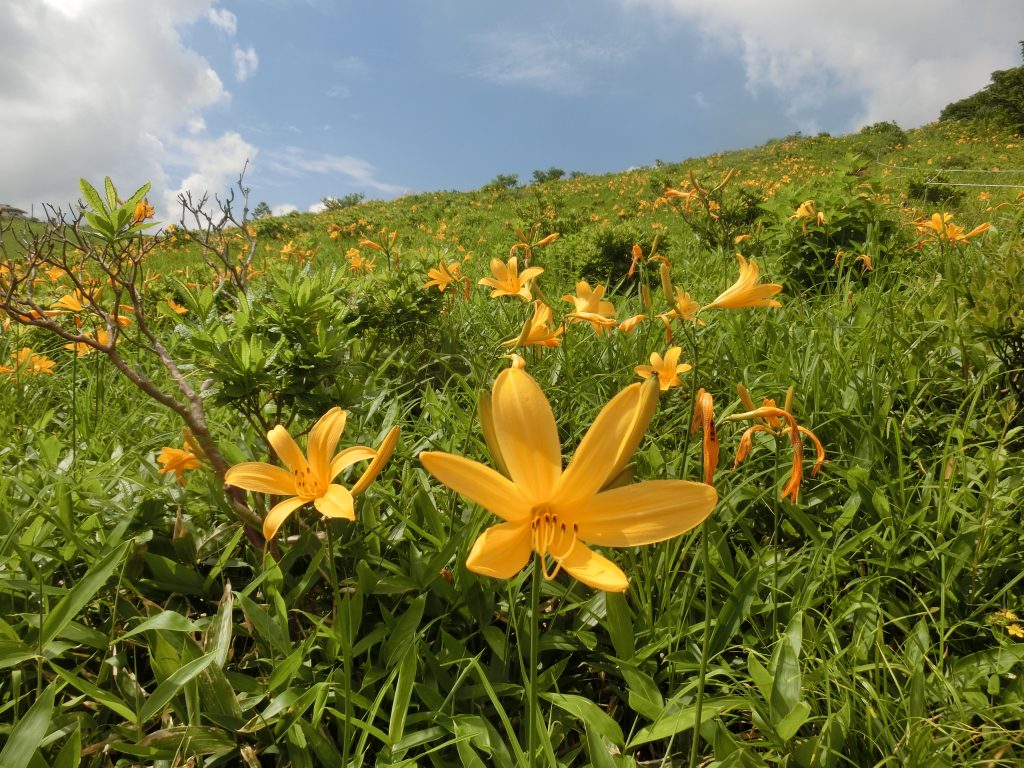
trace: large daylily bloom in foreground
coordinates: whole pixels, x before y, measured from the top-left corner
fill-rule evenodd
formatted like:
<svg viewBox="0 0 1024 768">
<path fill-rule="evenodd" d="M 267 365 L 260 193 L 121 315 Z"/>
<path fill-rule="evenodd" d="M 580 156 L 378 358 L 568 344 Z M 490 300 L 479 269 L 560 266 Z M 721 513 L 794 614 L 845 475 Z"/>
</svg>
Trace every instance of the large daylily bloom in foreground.
<svg viewBox="0 0 1024 768">
<path fill-rule="evenodd" d="M 680 480 L 653 480 L 616 487 L 653 414 L 659 394 L 655 377 L 625 388 L 604 407 L 581 442 L 568 466 L 563 469 L 558 431 L 550 404 L 537 383 L 523 368 L 510 368 L 499 373 L 489 397 L 480 399 L 484 434 L 495 462 L 507 475 L 470 459 L 446 453 L 421 452 L 420 461 L 435 478 L 504 520 L 479 536 L 467 559 L 467 568 L 479 574 L 508 579 L 525 567 L 535 552 L 545 577 L 552 578 L 562 569 L 588 586 L 608 591 L 624 591 L 629 582 L 620 568 L 587 545 L 630 547 L 665 540 L 695 527 L 708 517 L 718 498 L 711 486 Z M 548 556 L 555 562 L 549 573 Z"/>
<path fill-rule="evenodd" d="M 701 311 L 712 308 L 729 309 L 736 309 L 761 306 L 778 307 L 782 306 L 779 301 L 768 298 L 782 291 L 782 285 L 771 283 L 763 284 L 759 282 L 760 270 L 752 258 L 749 262 L 740 254 L 736 253 L 740 273 L 736 282 L 720 295 L 710 304 L 703 307 Z"/>
<path fill-rule="evenodd" d="M 398 436 L 397 427 L 391 429 L 378 449 L 361 446 L 353 446 L 334 454 L 346 422 L 346 412 L 335 406 L 311 428 L 306 457 L 283 426 L 275 426 L 266 436 L 285 468 L 261 462 L 247 462 L 231 467 L 225 475 L 225 484 L 256 492 L 261 492 L 290 497 L 275 505 L 265 518 L 263 532 L 265 539 L 271 539 L 289 515 L 310 501 L 324 517 L 354 520 L 354 497 L 365 491 L 383 468 L 394 449 Z M 352 465 L 366 460 L 371 462 L 351 490 L 333 482 L 340 473 Z"/>
</svg>

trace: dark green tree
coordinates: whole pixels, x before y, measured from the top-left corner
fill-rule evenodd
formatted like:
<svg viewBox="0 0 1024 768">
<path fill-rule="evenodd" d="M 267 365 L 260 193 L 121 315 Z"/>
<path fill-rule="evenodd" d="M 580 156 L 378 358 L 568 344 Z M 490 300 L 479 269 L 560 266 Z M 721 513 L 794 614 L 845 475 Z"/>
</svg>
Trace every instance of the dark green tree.
<svg viewBox="0 0 1024 768">
<path fill-rule="evenodd" d="M 940 114 L 940 121 L 953 120 L 988 120 L 1011 127 L 1020 134 L 1024 134 L 1024 65 L 1016 68 L 992 72 L 991 82 L 982 90 L 964 99 L 947 105 Z M 1021 41 L 1021 53 L 1024 58 L 1024 41 Z"/>
</svg>

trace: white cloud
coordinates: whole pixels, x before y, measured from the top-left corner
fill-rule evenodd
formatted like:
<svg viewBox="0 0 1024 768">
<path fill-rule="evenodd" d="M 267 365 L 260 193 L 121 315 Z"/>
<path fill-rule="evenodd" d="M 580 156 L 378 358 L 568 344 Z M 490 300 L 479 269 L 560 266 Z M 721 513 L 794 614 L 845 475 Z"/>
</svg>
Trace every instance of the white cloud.
<svg viewBox="0 0 1024 768">
<path fill-rule="evenodd" d="M 557 93 L 569 93 L 582 91 L 589 85 L 601 68 L 622 62 L 629 53 L 619 46 L 604 46 L 578 39 L 571 39 L 552 31 L 545 34 L 506 33 L 485 35 L 479 41 L 485 60 L 470 72 L 473 76 L 491 83 L 508 86 L 524 86 Z"/>
<path fill-rule="evenodd" d="M 374 167 L 369 162 L 355 157 L 324 154 L 313 155 L 300 148 L 292 146 L 267 158 L 261 167 L 265 167 L 281 174 L 294 177 L 309 173 L 337 176 L 364 187 L 390 195 L 406 194 L 410 189 L 401 186 L 381 181 L 376 178 Z"/>
<path fill-rule="evenodd" d="M 307 210 L 310 213 L 318 214 L 324 212 L 327 208 L 326 204 L 321 201 L 311 205 Z"/>
<path fill-rule="evenodd" d="M 6 4 L 0 36 L 0 199 L 23 208 L 43 202 L 67 204 L 79 198 L 77 181 L 81 176 L 98 183 L 108 174 L 121 189 L 133 189 L 148 179 L 154 185 L 149 199 L 167 206 L 178 189 L 224 190 L 256 151 L 237 134 L 207 137 L 202 111 L 231 99 L 218 75 L 204 58 L 184 44 L 178 30 L 209 17 L 214 0 L 151 0 L 142 13 L 136 0 L 21 0 Z"/>
<path fill-rule="evenodd" d="M 626 7 L 651 7 L 662 20 L 675 18 L 689 24 L 695 21 L 703 33 L 718 43 L 740 51 L 749 88 L 756 92 L 767 87 L 787 98 L 791 116 L 807 125 L 815 126 L 817 110 L 825 99 L 838 95 L 859 98 L 864 106 L 846 127 L 852 129 L 881 120 L 895 120 L 907 128 L 935 120 L 944 105 L 973 93 L 987 84 L 991 71 L 1018 66 L 1020 30 L 1024 27 L 1024 4 L 1017 0 L 979 0 L 970 4 L 955 0 L 865 0 L 825 3 L 815 0 L 718 0 L 714 4 L 701 0 L 620 0 Z"/>
<path fill-rule="evenodd" d="M 192 169 L 176 189 L 166 191 L 163 196 L 164 208 L 172 213 L 167 217 L 172 220 L 181 214 L 177 199 L 179 194 L 190 194 L 194 202 L 198 202 L 208 191 L 211 201 L 214 194 L 223 196 L 234 186 L 247 163 L 252 161 L 258 152 L 257 148 L 245 141 L 238 133 L 228 132 L 215 139 L 190 137 L 179 140 L 173 148 L 179 158 L 178 162 L 185 167 Z"/>
<path fill-rule="evenodd" d="M 237 26 L 237 16 L 230 11 L 225 9 L 210 8 L 207 13 L 207 18 L 209 22 L 226 33 L 227 35 L 232 37 L 236 34 Z"/>
<path fill-rule="evenodd" d="M 284 203 L 272 207 L 272 216 L 282 216 L 298 210 L 294 204 Z"/>
<path fill-rule="evenodd" d="M 244 81 L 255 72 L 258 66 L 258 57 L 253 47 L 251 46 L 244 50 L 237 46 L 233 46 L 233 53 L 236 79 L 240 82 Z"/>
</svg>

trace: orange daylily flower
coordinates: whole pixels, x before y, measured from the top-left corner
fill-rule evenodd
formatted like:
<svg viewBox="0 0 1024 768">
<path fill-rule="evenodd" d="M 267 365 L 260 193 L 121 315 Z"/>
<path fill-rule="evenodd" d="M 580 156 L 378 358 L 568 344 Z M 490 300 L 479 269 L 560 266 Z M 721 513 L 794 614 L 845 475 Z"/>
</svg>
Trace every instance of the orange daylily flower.
<svg viewBox="0 0 1024 768">
<path fill-rule="evenodd" d="M 86 355 L 96 351 L 97 348 L 86 342 L 74 342 L 63 344 L 64 348 L 75 352 L 78 357 Z M 110 333 L 105 329 L 99 329 L 94 336 L 87 333 L 83 334 L 84 337 L 93 339 L 100 344 L 105 346 L 110 343 Z"/>
<path fill-rule="evenodd" d="M 173 472 L 181 485 L 186 485 L 187 481 L 184 475 L 185 471 L 200 468 L 201 463 L 197 455 L 192 452 L 188 447 L 182 449 L 170 447 L 163 447 L 157 459 L 161 466 L 158 471 L 161 475 Z"/>
<path fill-rule="evenodd" d="M 701 387 L 696 393 L 695 400 L 694 417 L 690 428 L 691 432 L 702 429 L 703 435 L 702 447 L 703 457 L 704 483 L 713 487 L 713 481 L 719 458 L 720 446 L 714 419 L 714 403 L 713 396 Z"/>
<path fill-rule="evenodd" d="M 759 284 L 760 269 L 753 259 L 747 260 L 740 254 L 736 253 L 739 264 L 739 277 L 733 285 L 720 295 L 710 304 L 704 307 L 700 311 L 713 308 L 728 309 L 737 309 L 762 306 L 775 307 L 780 307 L 781 303 L 768 297 L 778 294 L 782 289 L 781 285 L 773 283 Z"/>
<path fill-rule="evenodd" d="M 133 224 L 138 224 L 155 215 L 155 211 L 152 205 L 149 204 L 148 199 L 145 198 L 136 204 L 132 218 Z"/>
<path fill-rule="evenodd" d="M 646 314 L 636 314 L 620 322 L 617 328 L 620 331 L 627 334 L 631 334 L 639 325 L 639 324 L 647 319 Z"/>
<path fill-rule="evenodd" d="M 587 281 L 579 281 L 576 286 L 576 295 L 563 295 L 563 300 L 573 304 L 575 310 L 566 315 L 574 322 L 588 322 L 601 335 L 616 326 L 614 305 L 610 301 L 604 300 L 605 286 L 600 284 L 592 289 Z"/>
<path fill-rule="evenodd" d="M 528 267 L 520 273 L 518 269 L 518 259 L 513 255 L 506 263 L 497 258 L 492 258 L 490 262 L 490 268 L 494 278 L 481 278 L 477 283 L 493 288 L 489 297 L 494 298 L 501 296 L 518 296 L 525 301 L 532 301 L 532 293 L 530 289 L 530 282 L 544 272 L 543 268 L 535 267 Z"/>
<path fill-rule="evenodd" d="M 992 225 L 987 222 L 979 225 L 969 232 L 964 232 L 964 227 L 952 223 L 952 213 L 935 213 L 928 219 L 923 219 L 913 222 L 919 234 L 928 234 L 936 240 L 945 240 L 953 244 L 958 245 L 965 243 L 970 239 L 989 230 Z"/>
<path fill-rule="evenodd" d="M 534 304 L 534 312 L 532 318 L 526 321 L 518 338 L 503 342 L 502 346 L 512 347 L 529 346 L 537 346 L 550 347 L 557 346 L 561 341 L 560 337 L 564 331 L 564 326 L 560 325 L 556 328 L 549 327 L 552 321 L 552 309 L 543 302 L 538 300 Z"/>
<path fill-rule="evenodd" d="M 12 374 L 31 375 L 45 374 L 50 375 L 55 373 L 56 362 L 44 355 L 33 352 L 30 347 L 25 346 L 11 353 L 15 363 L 14 367 L 6 366 L 0 366 L 0 372 Z"/>
<path fill-rule="evenodd" d="M 286 429 L 278 424 L 267 435 L 267 439 L 286 468 L 260 462 L 247 462 L 230 467 L 225 476 L 225 484 L 253 491 L 289 497 L 272 508 L 265 519 L 263 529 L 264 538 L 271 539 L 286 519 L 300 507 L 311 502 L 324 517 L 354 520 L 354 497 L 365 491 L 383 468 L 393 451 L 398 439 L 398 427 L 391 428 L 378 449 L 355 445 L 334 455 L 348 416 L 340 407 L 334 407 L 315 424 L 309 433 L 307 455 L 304 455 Z M 338 475 L 347 468 L 365 459 L 371 462 L 350 490 L 334 482 Z"/>
<path fill-rule="evenodd" d="M 750 427 L 742 434 L 735 458 L 733 470 L 749 455 L 753 447 L 752 436 L 759 432 L 765 432 L 777 437 L 788 436 L 793 449 L 793 463 L 790 476 L 781 493 L 782 498 L 789 498 L 795 504 L 798 500 L 799 489 L 803 476 L 803 456 L 801 434 L 809 438 L 816 449 L 816 458 L 811 474 L 815 477 L 825 461 L 825 454 L 823 446 L 815 434 L 809 429 L 798 424 L 791 414 L 793 389 L 787 391 L 786 408 L 777 407 L 774 400 L 765 399 L 762 407 L 753 409 L 753 402 L 744 386 L 740 383 L 737 387 L 742 404 L 748 408 L 747 412 L 730 416 L 729 421 L 748 420 L 755 420 L 763 422 Z"/>
<path fill-rule="evenodd" d="M 442 260 L 437 267 L 429 268 L 427 275 L 430 280 L 423 285 L 423 288 L 428 288 L 432 286 L 436 286 L 440 292 L 444 292 L 448 287 L 462 279 L 461 268 L 461 262 L 456 260 L 447 263 Z"/>
<path fill-rule="evenodd" d="M 675 346 L 667 350 L 664 359 L 658 352 L 652 352 L 650 356 L 650 365 L 639 365 L 634 368 L 635 373 L 642 378 L 657 376 L 659 383 L 660 390 L 664 391 L 680 385 L 679 374 L 691 370 L 692 365 L 684 363 L 679 365 L 678 361 L 682 351 L 681 347 Z"/>
<path fill-rule="evenodd" d="M 625 574 L 616 564 L 594 551 L 588 544 L 629 547 L 665 540 L 697 526 L 709 515 L 718 498 L 712 487 L 680 480 L 653 480 L 612 488 L 638 445 L 657 405 L 658 389 L 653 379 L 626 387 L 604 407 L 581 442 L 568 466 L 563 469 L 558 429 L 549 403 L 537 382 L 522 368 L 507 368 L 497 376 L 489 398 L 481 398 L 481 414 L 485 438 L 497 465 L 507 470 L 507 475 L 464 457 L 438 452 L 422 452 L 419 460 L 436 479 L 504 520 L 486 530 L 476 541 L 465 563 L 470 571 L 498 578 L 511 578 L 528 564 L 535 552 L 542 575 L 551 580 L 561 569 L 594 589 L 623 592 L 629 584 Z M 554 570 L 548 571 L 547 558 L 554 560 Z"/>
</svg>

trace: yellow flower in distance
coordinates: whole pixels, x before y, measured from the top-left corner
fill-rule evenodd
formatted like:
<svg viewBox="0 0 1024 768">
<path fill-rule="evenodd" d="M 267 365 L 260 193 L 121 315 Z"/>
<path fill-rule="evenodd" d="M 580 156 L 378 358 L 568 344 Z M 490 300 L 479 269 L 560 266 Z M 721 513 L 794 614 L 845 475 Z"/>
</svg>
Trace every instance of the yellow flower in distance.
<svg viewBox="0 0 1024 768">
<path fill-rule="evenodd" d="M 201 464 L 199 459 L 192 451 L 187 448 L 182 449 L 170 447 L 163 447 L 157 459 L 161 466 L 158 471 L 161 475 L 173 472 L 181 486 L 187 483 L 184 475 L 185 471 L 200 468 Z"/>
<path fill-rule="evenodd" d="M 760 271 L 753 259 L 747 261 L 742 255 L 737 253 L 740 274 L 736 282 L 720 295 L 710 304 L 700 310 L 713 308 L 728 309 L 737 309 L 762 306 L 775 307 L 780 307 L 781 303 L 769 297 L 779 293 L 782 289 L 781 285 L 773 283 L 763 284 L 759 282 Z"/>
<path fill-rule="evenodd" d="M 283 426 L 275 426 L 266 437 L 286 468 L 260 462 L 247 462 L 231 467 L 225 475 L 225 484 L 253 491 L 289 497 L 272 508 L 264 521 L 263 535 L 270 540 L 290 514 L 310 501 L 324 517 L 354 520 L 354 506 L 353 497 L 364 491 L 379 473 L 390 457 L 398 438 L 398 427 L 391 429 L 377 450 L 363 446 L 350 447 L 333 455 L 345 426 L 347 415 L 340 407 L 329 410 L 310 430 L 306 457 Z M 363 460 L 370 460 L 370 464 L 350 491 L 333 481 L 347 468 Z"/>
<path fill-rule="evenodd" d="M 650 358 L 650 365 L 639 365 L 635 367 L 635 373 L 642 378 L 646 378 L 656 375 L 658 379 L 660 390 L 665 391 L 681 384 L 678 374 L 687 372 L 693 367 L 688 364 L 679 364 L 678 360 L 682 351 L 680 347 L 674 346 L 667 350 L 664 359 L 658 352 L 652 352 Z"/>
<path fill-rule="evenodd" d="M 561 341 L 560 337 L 565 328 L 561 325 L 556 328 L 551 328 L 552 316 L 552 309 L 542 301 L 536 300 L 534 304 L 534 312 L 532 318 L 526 321 L 518 338 L 503 342 L 502 346 L 510 347 L 533 346 L 553 347 L 558 345 Z"/>
<path fill-rule="evenodd" d="M 11 356 L 15 362 L 14 367 L 0 366 L 0 372 L 12 374 L 31 375 L 46 374 L 51 375 L 55 373 L 56 362 L 44 355 L 35 353 L 31 348 L 26 346 L 12 352 Z"/>
<path fill-rule="evenodd" d="M 467 567 L 478 574 L 509 579 L 526 566 L 534 552 L 545 578 L 553 578 L 560 569 L 593 588 L 609 591 L 625 591 L 629 582 L 620 568 L 586 544 L 627 548 L 665 540 L 697 526 L 708 516 L 718 499 L 713 487 L 680 480 L 653 480 L 608 489 L 609 484 L 619 477 L 639 443 L 656 407 L 659 390 L 653 378 L 627 387 L 606 404 L 582 440 L 567 467 L 563 469 L 558 429 L 549 402 L 536 381 L 524 369 L 508 368 L 498 374 L 489 397 L 481 397 L 483 431 L 496 465 L 507 471 L 507 475 L 475 461 L 448 453 L 422 452 L 419 460 L 436 479 L 504 520 L 486 530 L 475 543 L 467 559 Z M 548 573 L 547 556 L 554 560 L 554 571 Z"/>
<path fill-rule="evenodd" d="M 495 298 L 501 296 L 518 296 L 525 301 L 533 300 L 530 288 L 530 282 L 544 272 L 540 267 L 528 267 L 519 274 L 517 257 L 511 256 L 506 263 L 497 258 L 491 258 L 490 268 L 494 278 L 481 278 L 477 283 L 493 288 L 490 297 Z"/>
</svg>

